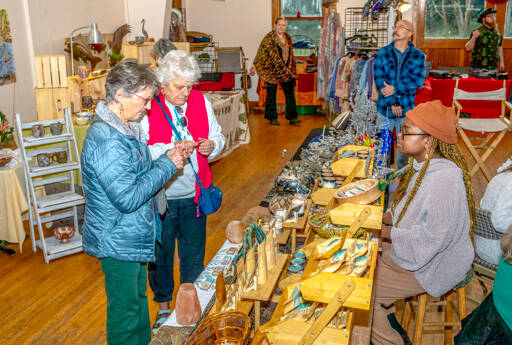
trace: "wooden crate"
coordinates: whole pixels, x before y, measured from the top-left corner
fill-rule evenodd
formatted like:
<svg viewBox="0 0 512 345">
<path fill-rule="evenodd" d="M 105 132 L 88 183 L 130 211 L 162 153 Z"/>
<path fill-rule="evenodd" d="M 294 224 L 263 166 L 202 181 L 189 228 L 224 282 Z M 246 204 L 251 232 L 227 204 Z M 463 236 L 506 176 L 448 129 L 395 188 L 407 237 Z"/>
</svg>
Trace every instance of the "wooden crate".
<svg viewBox="0 0 512 345">
<path fill-rule="evenodd" d="M 268 333 L 273 333 L 279 335 L 279 341 L 275 344 L 280 345 L 297 345 L 301 338 L 312 325 L 311 323 L 294 320 L 287 320 L 281 322 L 281 318 L 284 314 L 284 305 L 291 297 L 292 293 L 296 286 L 303 283 L 299 282 L 290 285 L 283 291 L 275 310 L 270 320 L 255 331 L 256 333 L 252 343 L 256 345 L 262 344 Z M 341 329 L 329 327 L 325 327 L 312 345 L 327 345 L 334 344 L 349 345 L 350 341 L 353 324 L 353 312 L 350 310 L 347 325 L 345 329 Z"/>
<path fill-rule="evenodd" d="M 55 120 L 53 119 L 64 118 L 64 109 L 69 108 L 69 101 L 68 92 L 67 88 L 62 87 L 58 88 L 35 88 L 34 91 L 35 96 L 37 117 L 38 121 Z"/>
<path fill-rule="evenodd" d="M 36 88 L 63 88 L 67 87 L 67 77 L 65 57 L 64 55 L 41 55 L 35 56 L 34 65 L 35 63 L 36 83 Z"/>
<path fill-rule="evenodd" d="M 105 90 L 106 76 L 105 74 L 101 75 L 87 78 L 81 78 L 77 76 L 69 77 L 68 80 L 68 87 L 69 99 L 73 104 L 72 112 L 79 112 L 82 108 L 82 96 L 91 96 L 93 100 L 104 99 L 106 92 Z"/>
<path fill-rule="evenodd" d="M 319 261 L 313 258 L 309 259 L 302 276 L 302 282 L 300 282 L 300 289 L 305 300 L 325 303 L 329 302 L 339 288 L 348 279 L 353 279 L 356 283 L 356 288 L 344 304 L 345 307 L 366 310 L 370 309 L 376 263 L 377 263 L 377 256 L 378 242 L 369 241 L 369 248 L 371 248 L 371 252 L 370 267 L 368 277 L 356 277 L 344 275 L 336 273 L 323 272 L 311 277 L 316 270 Z M 365 240 L 347 239 L 344 242 L 353 241 L 364 244 Z"/>
</svg>

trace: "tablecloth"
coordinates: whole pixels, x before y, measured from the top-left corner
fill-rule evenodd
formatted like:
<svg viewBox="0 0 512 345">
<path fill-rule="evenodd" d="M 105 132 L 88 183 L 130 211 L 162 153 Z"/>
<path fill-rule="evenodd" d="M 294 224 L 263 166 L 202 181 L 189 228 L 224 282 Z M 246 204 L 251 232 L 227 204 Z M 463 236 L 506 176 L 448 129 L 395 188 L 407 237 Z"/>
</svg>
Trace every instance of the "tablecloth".
<svg viewBox="0 0 512 345">
<path fill-rule="evenodd" d="M 317 99 L 317 73 L 300 73 L 298 75 L 297 84 L 295 90 L 296 106 L 317 106 L 322 105 L 322 101 Z M 264 86 L 264 82 L 260 79 L 260 84 L 258 85 L 259 99 L 259 107 L 261 108 L 265 105 L 267 91 Z M 285 104 L 285 99 L 284 94 L 281 87 L 278 87 L 277 98 L 277 104 Z"/>
<path fill-rule="evenodd" d="M 28 210 L 28 206 L 24 189 L 24 175 L 23 165 L 20 163 L 12 168 L 0 168 L 0 205 L 2 205 L 0 208 L 0 240 L 4 240 L 10 243 L 19 243 L 20 252 L 22 252 L 22 246 L 25 239 L 26 235 L 23 225 L 22 214 Z"/>
<path fill-rule="evenodd" d="M 222 129 L 222 134 L 226 137 L 226 142 L 223 150 L 213 161 L 218 160 L 226 156 L 241 145 L 250 143 L 250 134 L 245 106 L 241 92 L 221 91 L 216 92 L 204 92 L 205 97 L 210 101 L 216 117 Z"/>
<path fill-rule="evenodd" d="M 456 80 L 450 79 L 441 79 L 427 78 L 427 84 L 431 88 L 419 88 L 416 95 L 416 105 L 425 102 L 438 99 L 442 101 L 445 106 L 452 106 L 453 96 Z M 487 118 L 491 118 L 496 117 L 501 114 L 501 105 L 499 101 L 462 101 L 463 112 L 470 113 L 472 117 Z M 474 92 L 482 92 L 495 90 L 501 88 L 503 84 L 503 80 L 485 79 L 480 79 L 472 78 L 459 80 L 459 88 L 465 91 Z M 510 99 L 512 83 L 512 80 L 506 80 L 507 96 L 507 100 Z"/>
</svg>

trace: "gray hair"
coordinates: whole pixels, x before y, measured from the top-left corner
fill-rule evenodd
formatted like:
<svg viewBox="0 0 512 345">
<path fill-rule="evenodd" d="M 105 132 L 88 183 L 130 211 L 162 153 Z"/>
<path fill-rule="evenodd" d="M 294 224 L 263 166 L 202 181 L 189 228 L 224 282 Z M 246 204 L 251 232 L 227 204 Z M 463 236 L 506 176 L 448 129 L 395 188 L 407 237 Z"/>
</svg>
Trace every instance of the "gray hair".
<svg viewBox="0 0 512 345">
<path fill-rule="evenodd" d="M 154 93 L 159 89 L 160 85 L 156 77 L 153 73 L 147 66 L 140 64 L 134 59 L 125 59 L 111 69 L 107 76 L 105 85 L 106 93 L 106 102 L 109 103 L 117 102 L 116 97 L 116 93 L 120 88 L 126 93 L 136 93 L 148 88 L 152 88 Z"/>
<path fill-rule="evenodd" d="M 166 85 L 171 81 L 177 79 L 195 83 L 201 77 L 201 72 L 195 58 L 184 51 L 180 50 L 172 50 L 163 57 L 158 60 L 158 67 L 155 72 L 158 80 L 161 84 Z"/>
<path fill-rule="evenodd" d="M 160 38 L 153 46 L 153 53 L 156 59 L 159 59 L 163 57 L 169 52 L 177 49 L 175 45 L 168 39 L 164 38 Z"/>
</svg>

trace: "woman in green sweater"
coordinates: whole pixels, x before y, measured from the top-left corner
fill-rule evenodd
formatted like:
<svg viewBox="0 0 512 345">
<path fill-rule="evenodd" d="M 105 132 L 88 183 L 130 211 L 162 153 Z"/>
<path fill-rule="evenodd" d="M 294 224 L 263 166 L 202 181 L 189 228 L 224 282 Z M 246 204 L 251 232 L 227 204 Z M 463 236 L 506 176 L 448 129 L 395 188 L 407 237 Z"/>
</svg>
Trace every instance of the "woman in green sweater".
<svg viewBox="0 0 512 345">
<path fill-rule="evenodd" d="M 481 304 L 467 317 L 462 322 L 463 329 L 455 338 L 455 344 L 460 345 L 497 344 L 495 345 L 512 344 L 512 295 L 509 290 L 512 285 L 512 224 L 508 229 L 507 233 L 501 238 L 501 246 L 503 253 L 494 282 L 493 290 Z"/>
</svg>

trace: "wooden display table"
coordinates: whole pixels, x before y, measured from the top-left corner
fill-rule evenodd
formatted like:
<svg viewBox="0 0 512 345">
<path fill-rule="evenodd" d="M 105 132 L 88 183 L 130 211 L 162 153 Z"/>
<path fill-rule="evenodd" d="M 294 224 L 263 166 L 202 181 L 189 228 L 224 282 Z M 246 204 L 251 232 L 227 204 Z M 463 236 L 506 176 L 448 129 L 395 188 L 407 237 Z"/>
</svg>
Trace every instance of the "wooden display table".
<svg viewBox="0 0 512 345">
<path fill-rule="evenodd" d="M 267 281 L 263 284 L 259 284 L 256 290 L 248 292 L 243 292 L 241 296 L 244 300 L 254 301 L 255 315 L 255 328 L 257 329 L 260 325 L 261 301 L 268 302 L 266 301 L 271 301 L 279 278 L 287 261 L 289 255 L 287 254 L 277 253 L 277 259 L 276 266 L 273 268 L 268 270 L 267 277 Z"/>
</svg>

